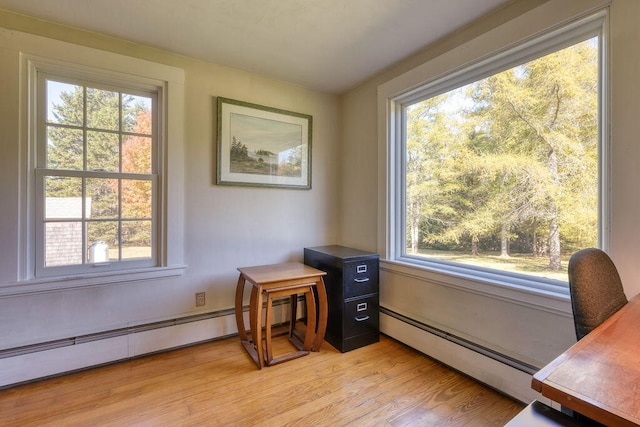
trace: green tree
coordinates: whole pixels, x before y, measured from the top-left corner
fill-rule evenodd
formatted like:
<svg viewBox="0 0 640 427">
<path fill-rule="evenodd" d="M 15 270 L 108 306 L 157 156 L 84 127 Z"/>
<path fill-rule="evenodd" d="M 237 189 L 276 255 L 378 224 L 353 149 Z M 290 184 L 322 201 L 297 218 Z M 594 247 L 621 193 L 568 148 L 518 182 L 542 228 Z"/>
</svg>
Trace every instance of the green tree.
<svg viewBox="0 0 640 427">
<path fill-rule="evenodd" d="M 150 145 L 150 138 L 134 136 L 121 146 L 119 133 L 122 129 L 150 135 L 150 110 L 133 96 L 117 92 L 82 86 L 72 86 L 73 90 L 67 90 L 60 93 L 60 101 L 51 107 L 49 123 L 47 127 L 47 167 L 51 169 L 108 172 L 120 172 L 122 159 L 122 170 L 130 172 L 127 168 L 136 163 L 148 173 L 150 165 L 141 167 L 138 149 L 140 145 L 136 143 L 136 138 L 143 138 L 145 144 Z M 117 179 L 93 177 L 84 179 L 85 196 L 91 200 L 91 211 L 87 218 L 102 220 L 91 223 L 88 230 L 89 243 L 96 240 L 104 240 L 112 247 L 120 244 L 114 223 L 119 217 L 118 193 L 121 188 Z M 82 192 L 77 179 L 50 177 L 47 181 L 46 197 L 80 197 Z M 150 146 L 141 155 L 151 161 Z M 142 191 L 135 189 L 124 193 L 131 197 L 137 197 L 134 193 Z"/>
<path fill-rule="evenodd" d="M 594 245 L 597 237 L 597 146 L 597 49 L 593 41 L 586 41 L 447 93 L 415 104 L 407 110 L 406 207 L 407 235 L 414 253 L 420 240 L 431 247 L 442 244 L 448 250 L 462 245 L 477 255 L 481 241 L 499 241 L 501 256 L 508 257 L 512 239 L 528 233 L 529 251 L 537 256 L 548 251 L 550 270 L 561 269 L 562 244 L 571 248 Z"/>
<path fill-rule="evenodd" d="M 548 225 L 549 269 L 557 270 L 561 269 L 561 230 L 580 212 L 579 216 L 585 221 L 580 228 L 592 230 L 590 241 L 594 245 L 596 212 L 592 207 L 597 205 L 596 183 L 597 171 L 597 49 L 592 42 L 588 41 L 559 51 L 483 80 L 477 93 L 481 105 L 485 106 L 481 112 L 490 124 L 490 132 L 514 158 L 513 167 L 503 173 L 502 177 L 521 175 L 519 182 L 526 184 L 505 186 L 505 198 L 511 200 L 520 195 L 518 202 L 510 204 L 512 211 L 505 219 L 505 227 L 509 228 L 527 221 L 545 221 Z M 526 163 L 517 160 L 514 156 L 520 156 Z"/>
<path fill-rule="evenodd" d="M 412 253 L 417 253 L 422 234 L 428 236 L 432 233 L 421 233 L 420 229 L 446 226 L 454 212 L 454 208 L 449 201 L 449 196 L 460 185 L 449 177 L 453 170 L 447 165 L 456 149 L 456 140 L 454 136 L 454 126 L 451 119 L 443 109 L 447 102 L 448 94 L 431 98 L 414 105 L 408 110 L 406 146 L 406 169 L 405 173 L 406 187 L 406 220 L 407 234 Z"/>
</svg>

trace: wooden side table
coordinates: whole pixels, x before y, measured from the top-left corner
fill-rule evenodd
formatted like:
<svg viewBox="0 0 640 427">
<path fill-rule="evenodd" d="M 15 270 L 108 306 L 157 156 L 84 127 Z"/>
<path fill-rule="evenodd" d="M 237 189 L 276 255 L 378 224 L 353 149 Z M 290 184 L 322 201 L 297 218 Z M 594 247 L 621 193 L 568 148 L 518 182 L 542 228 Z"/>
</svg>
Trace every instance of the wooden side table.
<svg viewBox="0 0 640 427">
<path fill-rule="evenodd" d="M 310 351 L 319 351 L 325 336 L 328 313 L 327 297 L 323 277 L 327 273 L 301 263 L 284 263 L 251 267 L 237 268 L 240 273 L 236 289 L 235 304 L 236 320 L 242 345 L 260 369 L 265 365 L 269 366 L 309 354 Z M 289 331 L 289 340 L 299 351 L 273 358 L 271 329 L 272 317 L 272 299 L 286 296 L 291 298 L 291 321 Z M 298 338 L 294 333 L 297 295 L 304 292 L 307 308 L 307 328 L 303 339 Z M 247 334 L 243 316 L 243 301 L 244 287 L 248 281 L 252 286 L 251 297 L 249 306 L 250 328 L 250 335 Z M 263 349 L 262 340 L 262 309 L 264 296 L 266 296 L 265 331 L 265 343 Z M 313 291 L 314 285 L 316 289 L 315 295 Z"/>
</svg>

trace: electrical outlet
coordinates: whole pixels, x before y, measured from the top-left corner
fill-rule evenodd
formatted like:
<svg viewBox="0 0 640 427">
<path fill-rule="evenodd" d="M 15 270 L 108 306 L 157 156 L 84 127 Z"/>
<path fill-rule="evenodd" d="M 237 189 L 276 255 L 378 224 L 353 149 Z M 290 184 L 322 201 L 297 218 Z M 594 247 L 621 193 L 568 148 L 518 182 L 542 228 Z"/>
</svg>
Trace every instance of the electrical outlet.
<svg viewBox="0 0 640 427">
<path fill-rule="evenodd" d="M 205 304 L 205 292 L 199 292 L 195 294 L 196 302 L 196 307 L 204 306 Z"/>
</svg>

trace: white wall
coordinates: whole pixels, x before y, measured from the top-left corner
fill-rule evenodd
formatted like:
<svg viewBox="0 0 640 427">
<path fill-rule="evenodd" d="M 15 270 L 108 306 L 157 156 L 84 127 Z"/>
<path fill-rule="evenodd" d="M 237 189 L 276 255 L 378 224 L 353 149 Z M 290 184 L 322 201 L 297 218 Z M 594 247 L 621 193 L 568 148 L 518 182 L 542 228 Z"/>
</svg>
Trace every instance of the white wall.
<svg viewBox="0 0 640 427">
<path fill-rule="evenodd" d="M 338 184 L 337 149 L 339 137 L 338 97 L 246 72 L 199 61 L 98 35 L 65 28 L 6 12 L 0 11 L 0 25 L 5 42 L 0 44 L 0 194 L 0 344 L 0 351 L 13 348 L 198 314 L 225 311 L 233 308 L 238 267 L 252 265 L 302 260 L 304 247 L 336 243 L 339 236 L 336 193 Z M 18 227 L 20 215 L 19 196 L 21 190 L 18 178 L 25 159 L 20 157 L 19 111 L 27 100 L 19 98 L 19 52 L 46 57 L 52 51 L 44 45 L 57 46 L 55 39 L 160 63 L 184 70 L 184 186 L 184 261 L 187 267 L 182 276 L 71 290 L 62 290 L 38 293 L 2 295 L 2 286 L 15 286 L 19 273 L 20 237 Z M 307 114 L 313 116 L 312 159 L 312 190 L 306 190 L 215 186 L 216 136 L 216 96 L 220 96 Z M 195 333 L 193 341 L 233 333 L 228 317 L 220 318 L 218 328 L 210 327 L 208 334 Z M 0 365 L 27 372 L 30 368 L 26 358 L 14 358 L 11 364 Z M 47 39 L 46 43 L 25 43 L 20 35 L 26 32 Z M 29 378 L 16 371 L 14 376 L 0 378 L 0 385 Z M 206 307 L 195 307 L 195 292 L 206 292 Z M 183 337 L 166 343 L 166 347 L 185 344 Z"/>
<path fill-rule="evenodd" d="M 342 98 L 344 126 L 343 173 L 341 224 L 343 228 L 342 237 L 346 244 L 384 251 L 384 211 L 385 179 L 378 179 L 385 160 L 376 151 L 379 124 L 377 92 L 380 87 L 420 67 L 428 72 L 430 64 L 452 51 L 459 52 L 458 63 L 453 59 L 450 66 L 460 66 L 475 54 L 474 49 L 490 49 L 510 39 L 494 29 L 503 26 L 517 32 L 523 25 L 513 25 L 514 20 L 531 19 L 530 23 L 545 17 L 572 16 L 607 6 L 609 2 L 596 0 L 550 0 L 513 3 L 504 9 L 454 34 L 346 93 Z M 446 284 L 435 275 L 405 268 L 399 269 L 383 260 L 381 276 L 381 306 L 399 313 L 421 323 L 428 324 L 524 362 L 541 367 L 575 342 L 573 323 L 568 299 L 558 302 L 553 310 L 547 310 L 509 298 L 499 298 L 470 290 L 474 284 L 454 288 Z M 637 48 L 640 38 L 640 2 L 633 0 L 612 0 L 610 7 L 610 64 L 611 142 L 610 177 L 611 205 L 609 209 L 609 250 L 620 271 L 628 298 L 640 292 L 640 264 L 636 261 L 640 256 L 640 223 L 640 195 L 636 188 L 639 176 L 640 147 L 638 143 L 640 110 L 639 89 L 637 78 L 640 67 L 640 52 Z M 459 361 L 455 356 L 444 361 L 465 371 L 465 356 L 461 349 Z M 434 356 L 440 353 L 437 348 L 429 349 L 414 339 L 406 342 Z M 398 324 L 391 328 L 382 330 L 401 340 L 412 333 L 399 333 Z M 502 390 L 501 382 L 508 381 L 509 373 L 491 383 Z M 376 194 L 381 210 L 375 206 L 371 194 Z M 526 390 L 516 393 L 510 393 L 525 396 Z M 378 164 L 376 171 L 372 170 L 372 164 Z"/>
</svg>

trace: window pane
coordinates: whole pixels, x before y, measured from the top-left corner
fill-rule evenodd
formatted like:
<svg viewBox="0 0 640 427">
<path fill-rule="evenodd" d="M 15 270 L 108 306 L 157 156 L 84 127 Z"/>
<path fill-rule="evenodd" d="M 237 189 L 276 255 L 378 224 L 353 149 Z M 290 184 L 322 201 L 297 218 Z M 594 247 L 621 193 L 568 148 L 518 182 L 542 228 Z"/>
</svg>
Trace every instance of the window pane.
<svg viewBox="0 0 640 427">
<path fill-rule="evenodd" d="M 81 222 L 51 222 L 45 224 L 45 266 L 51 266 L 82 264 L 82 243 L 83 231 Z"/>
<path fill-rule="evenodd" d="M 45 207 L 36 212 L 36 221 L 44 226 L 45 233 L 36 233 L 35 252 L 44 254 L 45 261 L 36 267 L 36 275 L 95 271 L 90 264 L 108 262 L 108 269 L 118 269 L 120 261 L 133 259 L 146 261 L 135 265 L 151 265 L 154 215 L 154 184 L 152 160 L 155 152 L 153 103 L 156 94 L 134 95 L 117 89 L 107 90 L 88 86 L 78 81 L 74 84 L 57 82 L 45 76 L 45 90 L 39 93 L 37 102 L 45 104 L 46 114 L 38 115 L 38 128 L 46 131 L 46 138 L 37 139 L 36 172 L 43 180 L 37 196 Z M 48 272 L 45 267 L 69 266 Z M 122 257 L 123 238 L 128 252 Z M 130 179 L 133 175 L 141 179 Z"/>
<path fill-rule="evenodd" d="M 123 94 L 123 131 L 133 133 L 151 135 L 151 122 L 152 102 L 151 98 L 146 97 Z"/>
<path fill-rule="evenodd" d="M 87 259 L 88 262 L 103 262 L 107 252 L 109 261 L 118 261 L 119 257 L 118 221 L 90 221 L 87 225 L 87 240 L 88 244 Z"/>
<path fill-rule="evenodd" d="M 113 133 L 89 131 L 87 134 L 87 170 L 117 172 L 119 171 L 119 139 L 118 135 Z"/>
<path fill-rule="evenodd" d="M 597 246 L 598 219 L 598 45 L 595 38 L 406 107 L 405 243 L 408 254 L 502 270 L 535 275 L 566 281 L 566 261 L 571 253 L 582 247 Z"/>
<path fill-rule="evenodd" d="M 44 185 L 45 189 L 45 219 L 82 219 L 82 178 L 55 177 L 45 177 Z"/>
<path fill-rule="evenodd" d="M 91 213 L 88 216 L 89 219 L 118 219 L 118 179 L 86 178 L 86 195 L 88 202 L 87 211 Z"/>
<path fill-rule="evenodd" d="M 151 258 L 152 256 L 151 244 L 152 228 L 152 221 L 127 221 L 122 224 L 122 259 L 147 258 Z"/>
<path fill-rule="evenodd" d="M 83 126 L 84 99 L 82 86 L 75 85 L 48 80 L 47 83 L 47 122 L 53 123 L 77 126 Z"/>
<path fill-rule="evenodd" d="M 126 136 L 123 141 L 122 166 L 123 172 L 130 173 L 141 173 L 148 174 L 152 172 L 151 164 L 152 160 L 152 140 L 150 137 L 132 136 Z"/>
<path fill-rule="evenodd" d="M 120 97 L 118 92 L 109 91 L 93 88 L 87 88 L 87 127 L 95 129 L 112 130 L 117 131 L 120 127 L 119 119 L 120 113 Z"/>
<path fill-rule="evenodd" d="M 151 181 L 143 180 L 122 180 L 122 217 L 132 219 L 147 219 L 152 217 L 152 206 L 151 202 L 152 190 L 152 185 Z"/>
<path fill-rule="evenodd" d="M 76 170 L 83 170 L 83 130 L 48 126 L 47 129 L 47 167 L 51 169 Z"/>
</svg>

